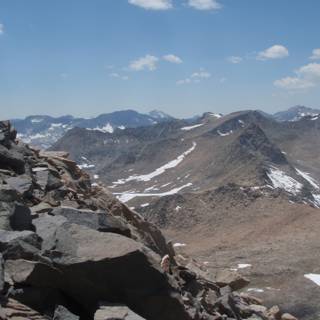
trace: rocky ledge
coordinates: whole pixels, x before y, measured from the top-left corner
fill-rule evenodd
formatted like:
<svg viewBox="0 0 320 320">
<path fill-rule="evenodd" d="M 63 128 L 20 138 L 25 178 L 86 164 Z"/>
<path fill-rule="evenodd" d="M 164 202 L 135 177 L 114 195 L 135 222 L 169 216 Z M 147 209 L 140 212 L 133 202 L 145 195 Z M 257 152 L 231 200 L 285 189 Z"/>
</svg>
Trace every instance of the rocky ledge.
<svg viewBox="0 0 320 320">
<path fill-rule="evenodd" d="M 16 132 L 8 122 L 0 122 L 0 319 L 86 319 L 105 320 L 109 319 L 188 320 L 237 320 L 241 319 L 260 320 L 291 320 L 295 318 L 287 314 L 282 314 L 278 307 L 265 308 L 260 300 L 250 295 L 236 292 L 249 282 L 237 275 L 218 281 L 212 279 L 203 266 L 194 261 L 175 254 L 173 247 L 165 239 L 158 229 L 121 203 L 101 186 L 92 186 L 89 176 L 77 167 L 76 163 L 68 159 L 66 153 L 44 152 L 34 149 L 16 140 Z"/>
</svg>

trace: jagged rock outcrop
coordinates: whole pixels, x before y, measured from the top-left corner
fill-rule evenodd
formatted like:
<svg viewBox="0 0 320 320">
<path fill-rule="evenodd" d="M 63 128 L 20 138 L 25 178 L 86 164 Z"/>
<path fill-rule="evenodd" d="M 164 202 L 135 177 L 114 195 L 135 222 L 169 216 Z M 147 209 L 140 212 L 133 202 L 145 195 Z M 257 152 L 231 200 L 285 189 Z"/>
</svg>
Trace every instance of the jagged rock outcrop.
<svg viewBox="0 0 320 320">
<path fill-rule="evenodd" d="M 176 258 L 172 246 L 168 244 L 159 230 L 121 203 L 102 187 L 92 187 L 89 176 L 78 168 L 75 162 L 68 159 L 65 153 L 43 153 L 16 141 L 16 133 L 6 121 L 0 124 L 0 257 L 0 319 L 96 319 L 205 320 L 274 319 L 272 311 L 261 305 L 261 301 L 251 296 L 233 292 L 235 280 L 214 283 L 207 274 L 194 263 L 182 264 Z M 161 260 L 166 254 L 170 259 L 169 271 L 161 269 Z M 246 280 L 236 279 L 238 287 Z"/>
<path fill-rule="evenodd" d="M 129 309 L 125 306 L 113 305 L 109 305 L 105 306 L 101 306 L 96 312 L 94 316 L 94 320 L 111 320 L 115 319 L 120 320 L 145 320 L 145 319 L 136 314 Z"/>
</svg>

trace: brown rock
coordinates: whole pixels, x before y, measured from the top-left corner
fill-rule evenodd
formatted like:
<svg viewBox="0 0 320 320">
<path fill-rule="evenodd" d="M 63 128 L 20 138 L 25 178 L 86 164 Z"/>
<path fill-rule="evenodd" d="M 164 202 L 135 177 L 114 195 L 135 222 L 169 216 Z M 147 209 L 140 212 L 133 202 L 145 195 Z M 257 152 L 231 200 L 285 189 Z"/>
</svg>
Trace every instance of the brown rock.
<svg viewBox="0 0 320 320">
<path fill-rule="evenodd" d="M 253 296 L 247 293 L 241 292 L 243 293 L 240 293 L 241 298 L 247 303 L 250 304 L 262 305 L 263 304 L 263 300 Z"/>
<path fill-rule="evenodd" d="M 25 319 L 32 320 L 49 320 L 49 318 L 38 313 L 27 306 L 13 299 L 8 299 L 8 300 L 1 303 L 0 314 L 0 319 L 3 320 L 21 320 Z"/>
<path fill-rule="evenodd" d="M 298 320 L 297 318 L 292 315 L 288 313 L 284 313 L 281 317 L 281 320 Z"/>
<path fill-rule="evenodd" d="M 79 320 L 79 317 L 76 315 L 72 313 L 66 308 L 63 306 L 60 305 L 56 307 L 54 314 L 53 320 Z"/>
<path fill-rule="evenodd" d="M 250 310 L 254 312 L 255 313 L 262 314 L 266 313 L 267 309 L 265 306 L 258 305 L 254 304 L 250 305 L 249 306 Z"/>
<path fill-rule="evenodd" d="M 124 306 L 101 306 L 96 312 L 94 316 L 94 320 L 115 320 L 113 319 L 120 320 L 143 320 L 145 319 L 141 317 L 129 309 L 128 307 Z"/>
<path fill-rule="evenodd" d="M 53 157 L 64 158 L 68 158 L 69 154 L 68 152 L 60 151 L 45 151 L 41 150 L 40 153 L 40 157 L 48 158 Z"/>
<path fill-rule="evenodd" d="M 272 319 L 273 320 L 280 320 L 281 318 L 281 314 L 280 310 L 278 306 L 274 306 L 270 308 L 267 312 L 268 317 Z"/>
<path fill-rule="evenodd" d="M 239 290 L 247 286 L 250 282 L 250 281 L 236 272 L 227 270 L 222 270 L 217 273 L 216 278 L 216 282 L 218 286 L 223 287 L 229 285 L 234 291 Z"/>
</svg>

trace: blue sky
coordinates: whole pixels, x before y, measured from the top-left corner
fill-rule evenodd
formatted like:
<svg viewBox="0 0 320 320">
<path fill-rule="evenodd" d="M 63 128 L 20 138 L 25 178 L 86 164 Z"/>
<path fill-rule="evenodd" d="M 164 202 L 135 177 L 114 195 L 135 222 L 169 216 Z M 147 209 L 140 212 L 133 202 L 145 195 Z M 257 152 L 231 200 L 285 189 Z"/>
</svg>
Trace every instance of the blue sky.
<svg viewBox="0 0 320 320">
<path fill-rule="evenodd" d="M 313 0 L 109 0 L 0 0 L 0 118 L 22 117 L 31 114 L 91 116 L 130 107 L 143 112 L 160 109 L 175 116 L 184 117 L 208 111 L 225 113 L 241 109 L 257 108 L 272 112 L 299 104 L 320 108 L 320 0 Z"/>
</svg>

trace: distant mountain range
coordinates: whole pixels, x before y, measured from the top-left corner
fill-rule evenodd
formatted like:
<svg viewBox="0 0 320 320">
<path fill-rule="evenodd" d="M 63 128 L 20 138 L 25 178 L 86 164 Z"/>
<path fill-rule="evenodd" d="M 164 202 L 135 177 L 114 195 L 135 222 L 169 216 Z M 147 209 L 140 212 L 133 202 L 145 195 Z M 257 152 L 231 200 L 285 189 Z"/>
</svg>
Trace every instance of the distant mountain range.
<svg viewBox="0 0 320 320">
<path fill-rule="evenodd" d="M 316 180 L 320 180 L 320 173 L 318 163 L 320 144 L 318 137 L 313 134 L 319 130 L 320 116 L 307 116 L 293 122 L 279 122 L 258 112 L 249 110 L 232 113 L 224 116 L 212 113 L 207 113 L 192 124 L 184 120 L 172 119 L 154 125 L 107 132 L 82 128 L 74 128 L 52 146 L 52 150 L 68 151 L 73 159 L 85 168 L 91 168 L 93 173 L 99 176 L 122 200 L 136 205 L 150 197 L 170 193 L 172 189 L 195 191 L 199 192 L 232 183 L 249 187 L 281 186 L 296 202 L 306 202 L 320 207 L 320 194 L 318 185 L 312 183 L 312 178 L 300 173 L 306 171 Z"/>
<path fill-rule="evenodd" d="M 122 130 L 126 128 L 133 128 L 153 125 L 174 118 L 160 111 L 156 110 L 152 111 L 148 114 L 144 114 L 131 110 L 124 110 L 105 114 L 102 114 L 92 119 L 76 118 L 70 115 L 59 117 L 53 117 L 45 115 L 39 115 L 29 116 L 24 119 L 12 119 L 11 121 L 14 126 L 19 132 L 19 137 L 25 142 L 45 149 L 49 147 L 64 135 L 69 130 L 75 127 L 84 128 L 88 130 L 93 130 L 112 133 L 117 130 Z"/>
<path fill-rule="evenodd" d="M 59 117 L 53 117 L 45 115 L 37 115 L 29 116 L 24 119 L 11 119 L 12 123 L 19 132 L 19 137 L 26 143 L 42 148 L 47 149 L 57 141 L 69 130 L 75 127 L 84 128 L 88 130 L 93 130 L 112 133 L 117 130 L 122 130 L 126 128 L 133 128 L 149 126 L 175 119 L 173 117 L 159 110 L 154 110 L 146 114 L 140 113 L 133 110 L 124 110 L 110 113 L 102 114 L 96 117 L 90 119 L 80 118 L 76 118 L 70 115 Z M 297 121 L 306 116 L 319 114 L 320 110 L 300 106 L 296 106 L 285 111 L 270 115 L 264 112 L 260 111 L 264 116 L 273 118 L 278 121 Z M 207 113 L 201 116 L 195 116 L 188 119 L 184 119 L 185 122 L 192 123 L 203 117 L 205 117 Z"/>
</svg>

